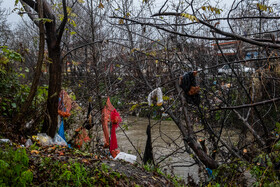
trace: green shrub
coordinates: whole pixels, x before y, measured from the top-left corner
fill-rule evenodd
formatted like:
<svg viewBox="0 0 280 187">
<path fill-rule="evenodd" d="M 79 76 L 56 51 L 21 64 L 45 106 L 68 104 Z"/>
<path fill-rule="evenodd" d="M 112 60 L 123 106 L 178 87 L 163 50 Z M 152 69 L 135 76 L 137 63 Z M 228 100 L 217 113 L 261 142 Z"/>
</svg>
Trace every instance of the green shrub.
<svg viewBox="0 0 280 187">
<path fill-rule="evenodd" d="M 21 149 L 14 150 L 10 147 L 6 147 L 5 149 L 1 149 L 0 152 L 0 186 L 26 186 L 32 184 L 33 176 L 33 175 L 32 171 L 28 169 L 29 165 L 29 159 L 27 154 L 26 153 L 25 149 Z"/>
</svg>

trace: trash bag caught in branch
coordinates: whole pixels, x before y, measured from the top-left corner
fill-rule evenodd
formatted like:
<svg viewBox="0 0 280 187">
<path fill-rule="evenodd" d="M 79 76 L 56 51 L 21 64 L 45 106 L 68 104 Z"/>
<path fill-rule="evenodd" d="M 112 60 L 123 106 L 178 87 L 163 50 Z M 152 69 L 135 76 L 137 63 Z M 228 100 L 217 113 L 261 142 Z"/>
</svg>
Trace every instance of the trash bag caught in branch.
<svg viewBox="0 0 280 187">
<path fill-rule="evenodd" d="M 59 98 L 58 113 L 61 117 L 69 117 L 71 115 L 70 111 L 72 107 L 72 100 L 69 95 L 68 95 L 66 91 L 62 90 L 61 90 Z"/>
<path fill-rule="evenodd" d="M 107 101 L 105 106 L 102 110 L 102 125 L 104 137 L 104 148 L 108 148 L 109 146 L 109 133 L 108 122 L 110 122 L 110 118 L 111 112 L 115 109 L 111 103 L 110 100 L 109 96 L 107 99 Z"/>
<path fill-rule="evenodd" d="M 155 89 L 151 92 L 149 93 L 148 98 L 148 105 L 151 106 L 152 104 L 152 100 L 157 100 L 157 106 L 161 106 L 163 103 L 162 91 L 161 88 L 157 88 Z"/>
<path fill-rule="evenodd" d="M 115 158 L 120 151 L 115 149 L 119 148 L 118 147 L 117 141 L 116 132 L 117 127 L 119 127 L 119 124 L 122 120 L 119 114 L 115 108 L 111 113 L 111 119 L 112 125 L 111 136 L 110 147 L 110 151 L 113 157 Z"/>
<path fill-rule="evenodd" d="M 86 143 L 90 141 L 91 140 L 86 129 L 82 127 L 79 128 L 75 130 L 75 131 L 80 134 L 78 136 L 75 140 L 75 145 L 80 149 L 82 147 L 83 143 Z"/>
<path fill-rule="evenodd" d="M 199 105 L 200 101 L 200 94 L 199 96 L 200 87 L 196 85 L 196 81 L 195 76 L 197 75 L 197 71 L 192 71 L 194 72 L 188 72 L 186 73 L 182 76 L 180 76 L 179 83 L 180 87 L 182 88 L 184 92 L 184 96 L 185 96 L 187 102 L 194 105 Z"/>
</svg>

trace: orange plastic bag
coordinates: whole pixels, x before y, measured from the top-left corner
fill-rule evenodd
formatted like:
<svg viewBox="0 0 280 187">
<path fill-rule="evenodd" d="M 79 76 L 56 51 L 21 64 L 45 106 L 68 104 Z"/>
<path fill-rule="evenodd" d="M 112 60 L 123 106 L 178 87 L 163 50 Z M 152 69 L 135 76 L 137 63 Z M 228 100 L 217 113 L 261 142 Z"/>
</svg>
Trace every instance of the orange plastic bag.
<svg viewBox="0 0 280 187">
<path fill-rule="evenodd" d="M 75 131 L 79 133 L 78 137 L 76 138 L 75 143 L 78 148 L 81 148 L 83 143 L 86 143 L 90 141 L 91 139 L 89 138 L 87 130 L 84 128 L 81 127 L 75 130 Z"/>
<path fill-rule="evenodd" d="M 108 96 L 106 104 L 102 111 L 102 125 L 104 137 L 104 148 L 108 148 L 109 146 L 109 134 L 108 123 L 110 120 L 110 116 L 111 112 L 115 109 L 111 103 L 110 100 L 110 99 Z"/>
<path fill-rule="evenodd" d="M 58 113 L 60 116 L 65 117 L 69 117 L 71 115 L 70 111 L 72 107 L 72 100 L 69 95 L 68 95 L 66 91 L 62 90 L 61 90 L 59 98 Z"/>
</svg>

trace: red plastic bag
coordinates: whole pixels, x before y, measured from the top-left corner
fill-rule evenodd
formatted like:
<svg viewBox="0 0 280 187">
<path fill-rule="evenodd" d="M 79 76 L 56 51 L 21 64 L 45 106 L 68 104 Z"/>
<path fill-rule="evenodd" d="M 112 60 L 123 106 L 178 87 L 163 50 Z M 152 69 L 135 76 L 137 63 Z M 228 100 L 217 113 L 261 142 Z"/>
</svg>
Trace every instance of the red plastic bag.
<svg viewBox="0 0 280 187">
<path fill-rule="evenodd" d="M 119 124 L 122 120 L 119 114 L 116 110 L 115 108 L 111 113 L 112 130 L 111 133 L 110 149 L 110 151 L 117 149 L 118 147 L 116 135 L 116 130 L 119 125 Z"/>
<path fill-rule="evenodd" d="M 111 103 L 110 100 L 110 99 L 108 96 L 106 104 L 102 111 L 102 125 L 104 137 L 104 142 L 105 142 L 104 146 L 105 148 L 109 147 L 109 134 L 108 123 L 110 119 L 110 115 L 113 110 L 115 109 Z"/>
</svg>

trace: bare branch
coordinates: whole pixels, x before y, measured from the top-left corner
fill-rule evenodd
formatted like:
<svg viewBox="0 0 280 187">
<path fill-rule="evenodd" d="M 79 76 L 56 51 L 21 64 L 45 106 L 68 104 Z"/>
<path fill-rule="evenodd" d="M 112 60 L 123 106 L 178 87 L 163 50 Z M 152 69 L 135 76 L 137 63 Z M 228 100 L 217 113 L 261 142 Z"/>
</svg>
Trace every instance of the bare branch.
<svg viewBox="0 0 280 187">
<path fill-rule="evenodd" d="M 210 111 L 226 110 L 230 110 L 239 109 L 253 107 L 261 105 L 263 105 L 274 102 L 278 102 L 280 99 L 280 98 L 274 98 L 274 99 L 262 101 L 263 102 L 258 102 L 251 104 L 246 104 L 237 106 L 225 107 L 221 107 L 213 109 L 210 109 Z"/>
</svg>

